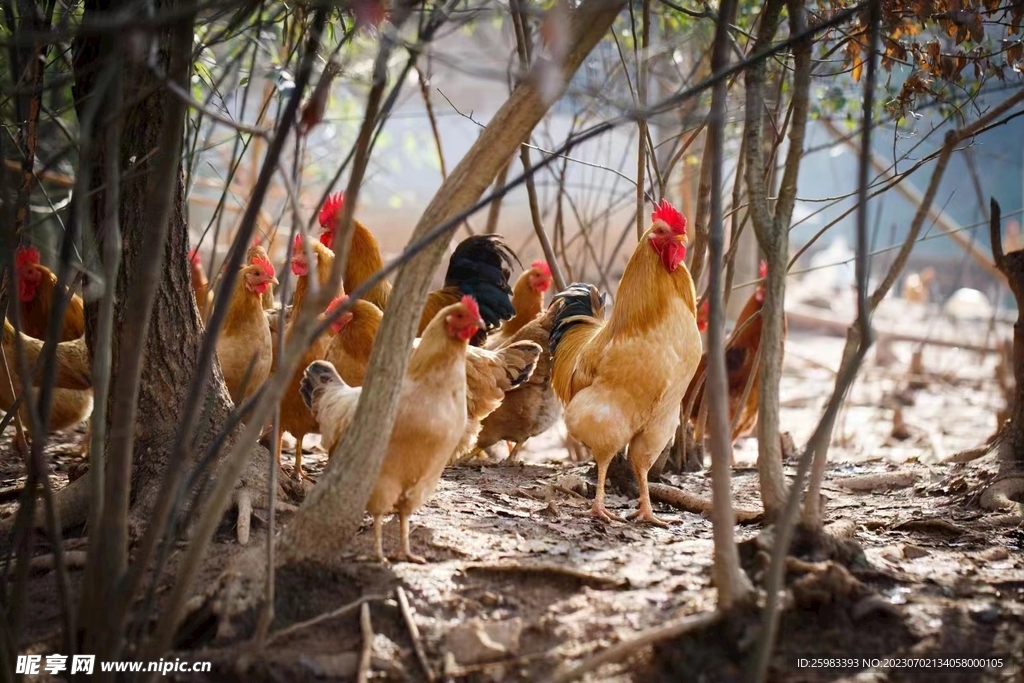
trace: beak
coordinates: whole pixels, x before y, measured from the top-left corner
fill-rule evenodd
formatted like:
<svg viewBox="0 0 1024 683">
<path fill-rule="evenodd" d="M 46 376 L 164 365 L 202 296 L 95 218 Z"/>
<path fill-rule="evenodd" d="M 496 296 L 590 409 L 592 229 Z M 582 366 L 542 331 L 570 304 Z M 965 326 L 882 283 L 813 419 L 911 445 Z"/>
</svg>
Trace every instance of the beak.
<svg viewBox="0 0 1024 683">
<path fill-rule="evenodd" d="M 687 239 L 687 235 L 685 234 L 674 235 L 673 240 L 679 243 L 685 243 Z"/>
<path fill-rule="evenodd" d="M 480 317 L 479 316 L 475 322 L 475 323 L 478 328 L 482 330 L 486 330 L 487 329 L 487 325 L 485 321 Z"/>
<path fill-rule="evenodd" d="M 267 281 L 275 285 L 279 285 L 279 282 L 276 277 L 272 277 Z"/>
</svg>

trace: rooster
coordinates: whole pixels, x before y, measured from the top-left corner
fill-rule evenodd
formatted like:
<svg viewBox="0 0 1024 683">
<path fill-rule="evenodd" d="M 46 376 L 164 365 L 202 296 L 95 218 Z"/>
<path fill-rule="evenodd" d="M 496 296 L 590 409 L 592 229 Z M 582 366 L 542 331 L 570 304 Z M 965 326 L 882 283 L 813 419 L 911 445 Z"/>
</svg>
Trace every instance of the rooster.
<svg viewBox="0 0 1024 683">
<path fill-rule="evenodd" d="M 463 240 L 455 249 L 449 261 L 443 288 L 429 293 L 421 317 L 418 334 L 422 332 L 439 310 L 457 301 L 464 295 L 471 295 L 478 301 L 486 327 L 479 330 L 471 342 L 472 346 L 482 346 L 489 333 L 516 313 L 511 298 L 512 292 L 509 282 L 513 260 L 519 261 L 498 235 L 477 235 Z"/>
<path fill-rule="evenodd" d="M 372 232 L 357 220 L 353 219 L 354 226 L 343 283 L 345 290 L 351 292 L 364 283 L 372 276 L 382 269 L 384 265 L 379 244 Z M 344 201 L 344 194 L 340 192 L 328 197 L 319 214 L 319 223 L 323 231 L 320 236 L 320 242 L 329 249 L 333 249 L 335 233 L 341 218 Z M 391 285 L 386 279 L 382 279 L 363 297 L 382 310 L 387 304 L 391 290 Z"/>
<path fill-rule="evenodd" d="M 531 268 L 526 270 L 521 274 L 513 288 L 512 301 L 515 312 L 514 316 L 502 324 L 499 329 L 488 337 L 486 347 L 492 349 L 499 348 L 526 325 L 537 318 L 544 308 L 544 295 L 552 283 L 552 272 L 547 262 L 539 260 L 531 264 Z"/>
<path fill-rule="evenodd" d="M 53 307 L 57 294 L 57 276 L 49 269 L 41 264 L 39 250 L 32 246 L 18 248 L 15 255 L 15 270 L 17 289 L 20 305 L 21 329 L 26 335 L 45 341 Z M 84 335 L 85 330 L 84 307 L 82 299 L 77 295 L 72 295 L 66 309 L 58 341 L 69 341 Z"/>
<path fill-rule="evenodd" d="M 475 446 L 482 422 L 499 407 L 507 394 L 527 382 L 532 375 L 542 352 L 541 346 L 528 340 L 512 343 L 497 351 L 474 347 L 469 348 L 466 355 L 467 400 L 466 405 L 468 421 L 458 447 L 453 454 L 456 459 L 469 453 Z M 335 336 L 327 348 L 325 359 L 331 362 L 347 385 L 360 386 L 364 379 L 373 345 L 383 314 L 367 302 L 357 301 L 354 307 L 339 318 L 333 325 Z M 415 339 L 413 348 L 417 348 L 423 339 Z"/>
<path fill-rule="evenodd" d="M 397 558 L 422 563 L 426 560 L 410 551 L 409 517 L 433 492 L 466 427 L 466 344 L 484 323 L 476 302 L 468 296 L 441 310 L 424 332 L 421 343 L 412 353 L 402 385 L 395 422 L 380 470 L 367 504 L 367 510 L 373 517 L 376 556 L 383 562 L 382 521 L 384 515 L 397 512 L 400 520 L 401 548 Z M 307 366 L 300 387 L 301 396 L 319 424 L 324 446 L 331 453 L 352 420 L 361 390 L 344 384 L 331 362 L 317 361 Z"/>
<path fill-rule="evenodd" d="M 597 465 L 598 481 L 591 514 L 608 522 L 612 517 L 603 503 L 608 465 L 617 453 L 628 447 L 628 456 L 639 486 L 639 509 L 631 516 L 660 526 L 665 524 L 652 513 L 646 474 L 673 435 L 679 420 L 679 405 L 700 359 L 702 348 L 696 320 L 696 294 L 685 260 L 686 219 L 665 199 L 653 212 L 651 225 L 630 257 L 618 286 L 616 303 L 608 321 L 600 319 L 601 299 L 592 285 L 574 284 L 558 294 L 549 344 L 553 360 L 552 382 L 556 394 L 565 406 L 564 418 L 569 435 L 591 448 Z"/>
<path fill-rule="evenodd" d="M 226 384 L 233 402 L 237 405 L 254 392 L 270 373 L 272 360 L 272 343 L 271 334 L 263 308 L 262 297 L 269 287 L 278 283 L 273 265 L 265 256 L 257 254 L 249 263 L 241 268 L 240 276 L 232 293 L 223 327 L 216 343 L 216 350 Z"/>
<path fill-rule="evenodd" d="M 255 257 L 261 257 L 265 259 L 269 259 L 266 249 L 261 246 L 261 237 L 255 237 L 246 254 L 246 262 L 251 263 Z M 269 283 L 262 296 L 262 306 L 265 311 L 272 311 L 275 307 L 274 287 Z"/>
<path fill-rule="evenodd" d="M 757 286 L 739 314 L 734 331 L 726 343 L 725 358 L 727 376 L 729 416 L 730 424 L 734 426 L 731 437 L 733 442 L 751 432 L 756 424 L 759 405 L 760 364 L 757 360 L 763 324 L 761 314 L 765 293 L 763 282 Z M 684 405 L 694 400 L 690 418 L 695 427 L 694 438 L 700 444 L 704 437 L 704 424 L 700 417 L 701 409 L 705 394 L 704 388 L 707 357 L 703 355 L 684 398 Z M 708 307 L 706 300 L 698 315 L 698 328 L 704 330 L 707 326 Z M 767 263 L 762 261 L 759 268 L 759 276 L 763 279 L 767 274 Z M 783 340 L 786 334 L 787 327 L 785 317 L 783 323 Z"/>
</svg>

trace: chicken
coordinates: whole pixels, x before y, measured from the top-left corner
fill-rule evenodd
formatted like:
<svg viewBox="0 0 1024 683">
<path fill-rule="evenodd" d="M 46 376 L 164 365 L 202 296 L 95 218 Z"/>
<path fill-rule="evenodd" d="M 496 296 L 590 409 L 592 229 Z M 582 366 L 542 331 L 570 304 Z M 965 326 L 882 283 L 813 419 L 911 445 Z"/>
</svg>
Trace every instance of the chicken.
<svg viewBox="0 0 1024 683">
<path fill-rule="evenodd" d="M 408 518 L 433 492 L 466 427 L 466 343 L 484 324 L 475 301 L 469 296 L 440 311 L 424 332 L 422 342 L 412 353 L 402 385 L 395 422 L 380 470 L 367 504 L 367 510 L 373 517 L 376 555 L 383 562 L 382 517 L 396 511 L 400 520 L 401 548 L 397 558 L 423 563 L 425 559 L 411 553 Z M 316 361 L 306 368 L 300 390 L 303 399 L 319 424 L 324 446 L 331 453 L 353 418 L 361 389 L 346 386 L 330 362 Z"/>
<path fill-rule="evenodd" d="M 617 453 L 628 447 L 628 456 L 639 486 L 639 510 L 631 516 L 656 524 L 665 524 L 653 514 L 646 474 L 674 433 L 679 420 L 679 405 L 700 359 L 702 348 L 696 321 L 696 296 L 692 279 L 685 263 L 686 220 L 666 199 L 653 211 L 652 222 L 629 259 L 619 284 L 614 308 L 608 321 L 599 318 L 601 300 L 593 285 L 573 284 L 554 298 L 557 306 L 549 342 L 553 360 L 552 379 L 554 390 L 564 406 L 564 420 L 569 434 L 590 448 L 597 464 L 598 482 L 591 514 L 608 522 L 612 517 L 604 505 L 605 484 L 608 466 Z"/>
<path fill-rule="evenodd" d="M 522 341 L 536 342 L 542 349 L 532 376 L 519 387 L 506 393 L 501 405 L 484 420 L 476 444 L 478 449 L 487 449 L 502 439 L 511 443 L 508 461 L 516 462 L 520 450 L 527 440 L 548 430 L 560 418 L 562 410 L 551 384 L 551 358 L 548 349 L 548 343 L 553 317 L 547 314 L 536 318 L 524 326 L 507 341 L 507 345 Z"/>
<path fill-rule="evenodd" d="M 919 304 L 928 303 L 931 298 L 931 288 L 936 274 L 934 268 L 929 266 L 925 268 L 919 273 L 912 273 L 908 274 L 903 283 L 902 292 L 902 298 L 906 301 Z"/>
<path fill-rule="evenodd" d="M 552 282 L 552 274 L 547 262 L 539 260 L 531 264 L 531 268 L 523 272 L 513 288 L 512 301 L 515 312 L 514 316 L 502 324 L 499 329 L 488 337 L 486 344 L 487 348 L 495 349 L 500 347 L 526 325 L 538 317 L 544 307 L 544 294 L 549 288 Z"/>
<path fill-rule="evenodd" d="M 57 371 L 48 424 L 48 432 L 62 431 L 73 427 L 88 419 L 91 414 L 93 406 L 88 352 L 84 335 L 74 340 L 58 343 L 57 350 Z M 10 410 L 24 386 L 18 370 L 16 332 L 11 322 L 4 320 L 3 349 L 10 374 L 10 384 L 0 370 L 0 410 L 6 413 Z M 44 344 L 42 340 L 21 334 L 21 346 L 28 368 L 34 368 Z M 27 408 L 23 402 L 18 410 L 23 424 L 27 430 L 30 424 Z M 30 396 L 32 401 L 38 401 L 38 389 L 32 388 Z M 41 377 L 38 372 L 33 380 L 37 386 Z"/>
<path fill-rule="evenodd" d="M 352 292 L 384 267 L 380 246 L 372 232 L 357 220 L 353 219 L 354 226 L 343 283 L 346 291 Z M 323 230 L 320 236 L 320 242 L 332 250 L 336 230 L 341 217 L 344 201 L 344 194 L 340 192 L 328 197 L 319 214 L 319 222 Z M 391 283 L 382 278 L 363 298 L 383 310 L 387 304 L 391 291 Z"/>
<path fill-rule="evenodd" d="M 21 330 L 27 335 L 45 341 L 57 290 L 57 275 L 41 264 L 39 250 L 32 246 L 18 248 L 15 255 L 15 270 L 20 309 Z M 77 295 L 72 295 L 66 309 L 58 341 L 68 341 L 83 336 L 85 330 L 84 307 L 82 299 Z"/>
<path fill-rule="evenodd" d="M 247 251 L 246 256 L 246 262 L 251 263 L 253 259 L 259 256 L 269 260 L 268 252 L 262 246 L 260 237 L 255 237 L 252 244 Z M 272 284 L 268 284 L 262 295 L 262 306 L 265 311 L 272 311 L 275 307 L 274 289 Z"/>
<path fill-rule="evenodd" d="M 55 384 L 57 388 L 82 390 L 91 389 L 91 363 L 84 335 L 76 339 L 58 343 L 56 356 L 57 370 Z M 17 355 L 18 343 L 16 339 L 20 336 L 20 345 L 27 364 L 30 369 L 35 367 L 45 342 L 22 333 L 19 336 L 10 321 L 5 319 L 2 341 L 4 354 L 12 372 L 18 372 Z M 41 365 L 37 370 L 33 384 L 37 386 L 41 379 Z"/>
<path fill-rule="evenodd" d="M 295 288 L 292 300 L 292 306 L 289 317 L 293 316 L 301 309 L 309 289 L 309 277 L 310 265 L 306 255 L 301 235 L 296 235 L 293 247 L 291 262 L 292 273 L 296 276 Z M 308 245 L 316 258 L 317 282 L 320 289 L 327 287 L 335 257 L 334 252 L 328 247 L 321 243 L 311 239 Z M 346 285 L 342 284 L 335 296 L 344 294 Z"/>
<path fill-rule="evenodd" d="M 298 392 L 303 375 L 303 369 L 313 362 L 324 358 L 326 349 L 335 333 L 330 329 L 322 334 L 309 346 L 283 394 L 279 405 L 280 411 L 279 428 L 274 452 L 280 464 L 282 435 L 285 431 L 291 434 L 296 439 L 294 467 L 292 477 L 298 481 L 303 477 L 302 463 L 304 435 L 318 432 L 318 425 Z M 291 337 L 294 325 L 294 320 L 285 328 L 285 344 Z M 339 297 L 331 302 L 326 312 L 331 312 L 345 297 Z"/>
<path fill-rule="evenodd" d="M 495 351 L 470 346 L 466 354 L 467 399 L 466 406 L 468 421 L 454 457 L 459 458 L 469 453 L 475 446 L 482 421 L 498 408 L 508 392 L 526 383 L 530 378 L 542 352 L 541 345 L 524 339 Z M 324 358 L 331 363 L 348 386 L 360 386 L 364 379 L 373 345 L 383 314 L 368 302 L 357 301 L 352 310 L 345 313 L 334 324 L 335 338 L 328 347 Z M 423 341 L 417 338 L 414 342 L 414 349 Z"/>
<path fill-rule="evenodd" d="M 382 320 L 383 314 L 381 310 L 367 300 L 356 300 L 349 311 L 345 312 L 332 326 L 334 336 L 326 351 L 324 358 L 333 364 L 343 381 L 348 385 L 354 387 L 362 386 L 377 332 Z"/>
<path fill-rule="evenodd" d="M 272 342 L 270 330 L 262 306 L 262 296 L 269 286 L 277 283 L 274 267 L 265 256 L 257 254 L 249 263 L 241 268 L 241 273 L 233 291 L 223 326 L 216 343 L 217 356 L 232 400 L 237 405 L 254 392 L 270 374 L 272 359 Z"/>
<path fill-rule="evenodd" d="M 495 329 L 505 320 L 512 318 L 515 313 L 511 298 L 512 291 L 509 285 L 513 260 L 519 261 L 498 235 L 480 235 L 467 238 L 458 245 L 450 258 L 443 289 L 429 292 L 417 332 L 421 333 L 439 310 L 458 301 L 461 296 L 471 295 L 478 301 L 486 327 L 479 330 L 471 342 L 472 346 L 482 346 L 489 332 Z"/>
<path fill-rule="evenodd" d="M 729 415 L 730 424 L 734 426 L 731 437 L 733 442 L 741 437 L 751 433 L 757 421 L 760 378 L 760 362 L 755 363 L 760 345 L 762 326 L 761 312 L 765 294 L 764 285 L 760 284 L 752 294 L 739 313 L 734 331 L 726 343 L 725 358 L 727 376 Z M 705 394 L 704 388 L 707 358 L 706 354 L 702 356 L 684 399 L 684 405 L 694 400 L 690 418 L 694 425 L 695 440 L 700 444 L 704 437 L 704 421 L 700 417 Z M 706 300 L 698 315 L 698 327 L 702 330 L 706 329 L 708 308 Z M 760 278 L 764 278 L 767 273 L 767 264 L 762 260 L 759 271 Z M 787 329 L 784 317 L 783 340 Z"/>
<path fill-rule="evenodd" d="M 209 290 L 209 283 L 208 278 L 203 268 L 200 256 L 197 249 L 193 248 L 189 253 L 191 272 L 191 283 L 197 306 L 201 318 L 204 322 L 207 320 L 212 304 L 212 291 Z"/>
</svg>

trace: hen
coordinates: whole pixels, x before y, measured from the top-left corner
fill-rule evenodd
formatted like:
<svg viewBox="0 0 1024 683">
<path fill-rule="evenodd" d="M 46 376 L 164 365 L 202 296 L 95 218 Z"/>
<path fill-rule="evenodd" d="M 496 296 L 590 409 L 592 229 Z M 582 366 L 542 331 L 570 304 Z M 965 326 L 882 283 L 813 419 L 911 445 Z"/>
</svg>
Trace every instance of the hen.
<svg viewBox="0 0 1024 683">
<path fill-rule="evenodd" d="M 738 316 L 734 331 L 726 343 L 725 356 L 728 392 L 729 420 L 733 426 L 731 438 L 734 442 L 741 437 L 750 433 L 756 425 L 759 404 L 760 366 L 758 359 L 763 324 L 761 314 L 765 294 L 764 285 L 760 283 L 747 301 Z M 704 436 L 704 421 L 700 417 L 705 394 L 704 388 L 707 358 L 705 353 L 702 357 L 684 398 L 684 405 L 693 400 L 690 418 L 695 427 L 694 436 L 697 443 L 702 443 Z M 698 328 L 702 330 L 707 327 L 707 301 L 698 314 Z M 764 278 L 767 273 L 767 264 L 762 261 L 759 270 L 760 277 Z M 783 339 L 788 327 L 783 319 Z"/>
<path fill-rule="evenodd" d="M 240 276 L 232 293 L 223 327 L 216 343 L 217 356 L 232 400 L 237 405 L 254 392 L 270 374 L 272 359 L 272 338 L 262 304 L 262 295 L 272 285 L 277 283 L 274 267 L 266 257 L 257 254 L 249 263 L 241 268 Z"/>
<path fill-rule="evenodd" d="M 282 437 L 284 432 L 292 434 L 296 441 L 294 466 L 292 477 L 298 481 L 303 475 L 302 467 L 303 443 L 305 435 L 318 432 L 318 424 L 305 405 L 299 391 L 300 384 L 303 376 L 303 369 L 313 362 L 324 358 L 327 347 L 331 341 L 333 330 L 327 330 L 316 339 L 305 352 L 299 366 L 290 381 L 280 401 L 280 415 L 278 435 L 274 450 L 278 462 L 280 462 Z M 293 320 L 285 329 L 285 343 L 287 344 L 292 335 L 294 324 Z M 343 300 L 340 296 L 334 300 L 327 309 L 328 314 Z"/>
<path fill-rule="evenodd" d="M 382 270 L 384 265 L 379 244 L 372 232 L 357 220 L 353 219 L 354 228 L 343 283 L 346 291 L 351 292 L 364 283 L 373 275 Z M 320 242 L 329 248 L 333 249 L 335 233 L 340 220 L 344 203 L 344 194 L 339 192 L 328 197 L 319 214 L 319 222 L 323 230 L 320 236 Z M 382 310 L 387 304 L 391 291 L 391 285 L 386 279 L 382 279 L 363 297 Z"/>
<path fill-rule="evenodd" d="M 48 432 L 63 431 L 79 424 L 89 418 L 93 408 L 88 351 L 84 335 L 71 341 L 61 342 L 57 345 L 57 371 L 48 424 Z M 21 394 L 25 385 L 18 370 L 16 332 L 10 321 L 4 320 L 3 349 L 10 373 L 10 384 L 0 371 L 0 410 L 6 413 L 12 408 L 17 396 Z M 44 341 L 22 334 L 20 344 L 28 368 L 34 367 L 44 345 Z M 23 402 L 18 410 L 23 424 L 27 430 L 30 424 L 27 408 Z M 38 400 L 38 390 L 33 387 L 28 398 L 33 401 Z M 41 376 L 37 373 L 32 384 L 38 385 Z"/>
<path fill-rule="evenodd" d="M 453 457 L 458 458 L 469 453 L 475 446 L 482 421 L 499 407 L 507 394 L 529 380 L 542 352 L 541 346 L 528 340 L 522 340 L 495 351 L 471 346 L 466 353 L 466 407 L 468 422 Z M 363 381 L 382 314 L 367 302 L 357 301 L 352 310 L 343 314 L 333 326 L 336 335 L 326 350 L 325 359 L 330 361 L 344 381 L 351 386 L 360 386 Z M 414 349 L 423 341 L 416 338 Z"/>
<path fill-rule="evenodd" d="M 507 341 L 506 346 L 523 341 L 536 342 L 542 349 L 532 376 L 520 386 L 506 394 L 500 406 L 483 421 L 476 445 L 478 449 L 486 449 L 501 440 L 511 442 L 508 461 L 516 462 L 520 450 L 527 440 L 548 430 L 560 418 L 562 410 L 551 384 L 551 357 L 547 347 L 553 320 L 552 316 L 546 315 L 534 319 L 523 327 Z"/>
<path fill-rule="evenodd" d="M 514 316 L 502 324 L 499 329 L 488 337 L 486 347 L 492 349 L 500 347 L 526 325 L 538 317 L 544 307 L 544 293 L 550 288 L 552 281 L 552 274 L 547 262 L 539 260 L 533 263 L 530 268 L 522 273 L 513 288 L 512 301 L 515 312 Z"/>
<path fill-rule="evenodd" d="M 421 317 L 418 334 L 422 332 L 439 310 L 457 301 L 464 295 L 471 295 L 478 301 L 486 327 L 479 330 L 470 343 L 474 346 L 482 346 L 489 333 L 515 314 L 511 298 L 512 291 L 509 285 L 513 260 L 519 261 L 498 235 L 479 235 L 467 238 L 458 245 L 450 258 L 443 288 L 429 293 Z"/>
<path fill-rule="evenodd" d="M 40 253 L 34 246 L 18 247 L 15 256 L 15 271 L 20 310 L 21 329 L 27 335 L 41 340 L 45 339 L 57 291 L 57 275 L 40 263 Z M 83 336 L 85 330 L 84 307 L 82 299 L 77 295 L 72 295 L 65 312 L 62 328 L 57 341 L 68 341 Z"/>
<path fill-rule="evenodd" d="M 483 324 L 476 302 L 470 297 L 464 297 L 461 301 L 440 311 L 425 331 L 421 343 L 412 353 L 402 386 L 394 425 L 380 471 L 367 504 L 367 511 L 372 514 L 377 558 L 384 562 L 381 528 L 383 516 L 396 511 L 400 520 L 401 548 L 397 558 L 423 563 L 425 559 L 411 553 L 408 518 L 433 492 L 466 427 L 466 343 Z M 319 424 L 324 446 L 331 454 L 352 419 L 362 389 L 346 386 L 330 362 L 316 361 L 306 368 L 300 389 L 302 397 Z"/>
<path fill-rule="evenodd" d="M 629 260 L 619 283 L 614 309 L 607 321 L 597 317 L 602 305 L 595 287 L 576 283 L 554 297 L 557 304 L 550 339 L 553 389 L 565 407 L 564 418 L 569 435 L 590 447 L 597 465 L 598 479 L 592 514 L 606 521 L 612 518 L 603 501 L 608 466 L 615 455 L 628 446 L 628 456 L 639 486 L 639 510 L 631 516 L 656 524 L 665 524 L 652 513 L 646 474 L 673 435 L 679 420 L 679 405 L 701 356 L 701 340 L 696 321 L 696 294 L 685 260 L 686 219 L 664 199 L 652 214 L 652 225 L 644 234 Z"/>
</svg>

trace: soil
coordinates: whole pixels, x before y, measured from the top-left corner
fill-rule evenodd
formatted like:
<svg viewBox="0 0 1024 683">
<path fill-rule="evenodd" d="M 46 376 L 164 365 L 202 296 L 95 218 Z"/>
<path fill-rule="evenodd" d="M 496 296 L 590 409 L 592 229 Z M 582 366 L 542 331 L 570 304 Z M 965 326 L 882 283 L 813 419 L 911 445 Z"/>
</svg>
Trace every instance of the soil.
<svg viewBox="0 0 1024 683">
<path fill-rule="evenodd" d="M 592 464 L 569 461 L 561 425 L 527 444 L 519 467 L 480 463 L 448 469 L 434 497 L 413 517 L 413 546 L 429 563 L 381 566 L 360 558 L 373 551 L 368 519 L 347 555 L 331 567 L 304 565 L 278 573 L 273 632 L 368 597 L 373 634 L 371 676 L 375 681 L 427 680 L 413 644 L 420 644 L 434 680 L 541 681 L 647 629 L 716 608 L 710 574 L 712 539 L 709 519 L 655 504 L 668 529 L 625 523 L 604 524 L 589 517 L 588 482 L 593 483 Z M 901 341 L 870 357 L 837 423 L 826 484 L 827 521 L 849 524 L 864 556 L 845 570 L 823 561 L 790 574 L 790 581 L 801 582 L 794 605 L 784 613 L 770 681 L 1024 681 L 1024 528 L 992 523 L 996 516 L 979 508 L 976 495 L 997 470 L 992 457 L 965 464 L 942 464 L 944 457 L 986 441 L 1004 404 L 995 379 L 996 355 L 926 346 L 922 356 L 924 375 L 907 376 L 914 345 Z M 363 641 L 359 611 L 355 608 L 251 651 L 240 637 L 218 636 L 214 619 L 202 610 L 190 616 L 174 657 L 213 661 L 213 673 L 178 677 L 190 681 L 354 680 Z M 739 681 L 757 643 L 758 618 L 742 612 L 699 632 L 640 649 L 583 677 L 590 681 Z M 829 394 L 843 341 L 790 331 L 782 391 L 782 424 L 799 445 L 806 441 Z M 60 613 L 52 573 L 33 576 L 28 597 L 31 620 L 19 635 L 21 652 L 59 652 Z M 1003 657 L 1003 668 L 952 670 L 866 667 L 862 659 L 937 655 Z M 755 440 L 737 443 L 734 494 L 737 506 L 758 508 Z M 210 589 L 238 547 L 228 518 L 197 584 L 197 594 Z M 81 458 L 72 454 L 84 431 L 58 438 L 47 451 L 58 487 Z M 0 491 L 20 484 L 23 466 L 10 449 L 10 430 L 0 446 Z M 710 498 L 710 472 L 665 475 L 663 480 Z M 314 480 L 327 462 L 317 446 L 303 463 Z M 885 473 L 887 485 L 863 492 L 854 477 Z M 414 641 L 396 596 L 401 586 L 420 636 Z M 857 659 L 835 669 L 809 668 L 800 659 Z M 251 544 L 266 543 L 265 511 L 256 510 Z M 635 501 L 611 492 L 606 504 L 621 513 L 635 508 Z M 397 550 L 397 519 L 385 525 L 385 552 Z M 760 525 L 737 526 L 738 542 L 755 538 Z M 903 423 L 893 436 L 893 411 L 899 405 Z M 12 515 L 16 503 L 0 506 L 1 516 Z M 177 549 L 168 563 L 173 570 L 182 553 Z M 157 588 L 157 605 L 169 586 Z M 83 573 L 72 569 L 74 588 Z"/>
</svg>

